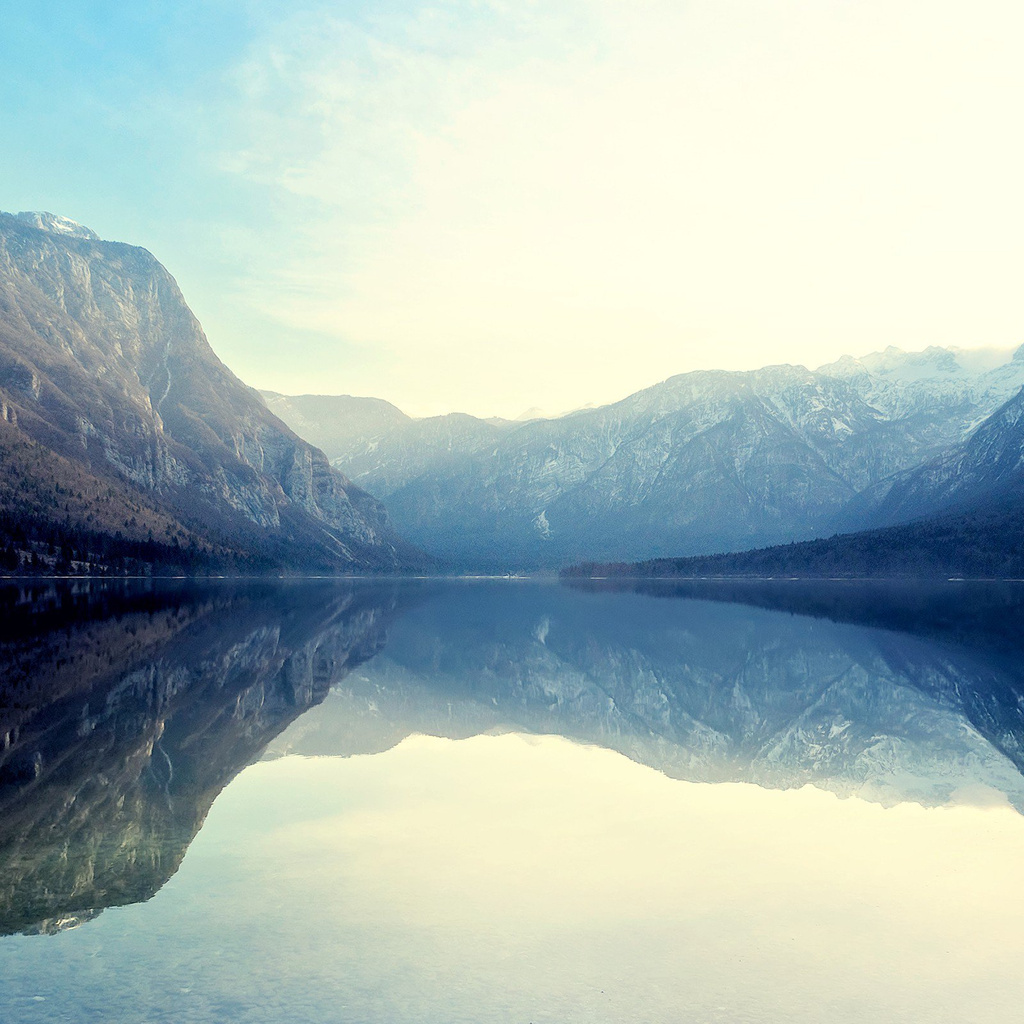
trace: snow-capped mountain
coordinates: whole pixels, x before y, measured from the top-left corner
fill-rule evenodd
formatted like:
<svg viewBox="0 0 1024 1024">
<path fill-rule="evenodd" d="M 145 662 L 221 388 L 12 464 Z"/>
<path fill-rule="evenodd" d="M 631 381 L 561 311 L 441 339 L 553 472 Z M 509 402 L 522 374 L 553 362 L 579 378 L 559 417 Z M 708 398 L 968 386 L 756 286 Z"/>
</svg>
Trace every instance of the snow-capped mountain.
<svg viewBox="0 0 1024 1024">
<path fill-rule="evenodd" d="M 821 371 L 846 376 L 868 375 L 892 382 L 910 383 L 922 380 L 947 380 L 977 377 L 1003 366 L 1013 358 L 1016 349 L 994 347 L 970 349 L 953 346 L 947 347 L 931 346 L 919 351 L 907 351 L 894 346 L 859 357 L 844 356 L 835 362 L 818 367 Z"/>
<path fill-rule="evenodd" d="M 846 357 L 818 368 L 820 372 L 840 377 L 850 382 L 867 402 L 890 417 L 916 419 L 920 432 L 928 434 L 938 445 L 959 443 L 1024 384 L 1024 346 L 1017 349 L 966 349 L 930 347 L 920 352 L 907 352 L 891 347 L 857 359 Z"/>
<path fill-rule="evenodd" d="M 398 526 L 410 539 L 459 567 L 502 569 L 560 564 L 580 558 L 631 559 L 735 550 L 808 538 L 860 527 L 877 502 L 858 499 L 884 481 L 924 463 L 958 444 L 1024 385 L 1024 353 L 930 349 L 918 354 L 889 349 L 857 360 L 846 358 L 813 371 L 797 366 L 775 366 L 748 372 L 700 371 L 676 376 L 614 404 L 555 418 L 520 422 L 483 420 L 459 414 L 418 420 L 394 412 L 362 418 L 355 398 L 324 399 L 314 414 L 309 399 L 272 398 L 273 407 L 297 432 L 316 437 L 344 473 L 386 502 Z"/>
<path fill-rule="evenodd" d="M 32 227 L 58 235 L 65 235 L 71 237 L 99 241 L 101 237 L 91 229 L 67 217 L 43 211 L 24 211 L 15 215 L 18 220 Z"/>
</svg>

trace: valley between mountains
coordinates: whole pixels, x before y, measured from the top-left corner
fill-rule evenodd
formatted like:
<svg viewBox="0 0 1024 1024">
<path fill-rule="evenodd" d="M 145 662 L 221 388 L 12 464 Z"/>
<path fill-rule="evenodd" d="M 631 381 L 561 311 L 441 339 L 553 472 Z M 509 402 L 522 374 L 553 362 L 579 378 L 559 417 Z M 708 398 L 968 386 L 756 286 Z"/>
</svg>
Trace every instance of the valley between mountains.
<svg viewBox="0 0 1024 1024">
<path fill-rule="evenodd" d="M 51 213 L 0 214 L 0 558 L 9 573 L 281 573 L 528 572 L 577 566 L 576 574 L 964 574 L 1024 574 L 1020 537 L 1024 446 L 1024 350 L 964 349 L 886 350 L 810 369 L 783 364 L 750 371 L 701 371 L 681 374 L 609 405 L 550 418 L 482 419 L 460 413 L 415 420 L 384 399 L 257 392 L 240 381 L 218 358 L 170 274 L 146 249 L 101 239 L 89 229 Z"/>
</svg>

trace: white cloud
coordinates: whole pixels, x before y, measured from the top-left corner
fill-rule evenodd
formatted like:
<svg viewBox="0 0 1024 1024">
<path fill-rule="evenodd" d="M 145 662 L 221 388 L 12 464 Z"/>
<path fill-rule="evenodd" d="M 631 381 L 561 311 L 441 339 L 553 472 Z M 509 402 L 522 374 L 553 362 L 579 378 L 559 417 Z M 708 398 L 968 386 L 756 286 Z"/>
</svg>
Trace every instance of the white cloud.
<svg viewBox="0 0 1024 1024">
<path fill-rule="evenodd" d="M 275 248 L 281 263 L 253 281 L 253 302 L 295 328 L 331 333 L 374 354 L 333 368 L 339 390 L 379 394 L 417 412 L 453 408 L 513 414 L 532 403 L 560 408 L 608 398 L 697 365 L 752 366 L 772 361 L 818 361 L 891 343 L 1012 344 L 1022 331 L 1016 295 L 1024 266 L 1024 150 L 1014 126 L 1024 93 L 1020 53 L 1024 14 L 1008 3 L 707 0 L 687 4 L 588 2 L 523 6 L 449 0 L 362 25 L 311 13 L 278 26 L 237 74 L 248 117 L 246 142 L 225 156 L 225 167 L 283 189 L 297 205 L 292 237 Z"/>
</svg>

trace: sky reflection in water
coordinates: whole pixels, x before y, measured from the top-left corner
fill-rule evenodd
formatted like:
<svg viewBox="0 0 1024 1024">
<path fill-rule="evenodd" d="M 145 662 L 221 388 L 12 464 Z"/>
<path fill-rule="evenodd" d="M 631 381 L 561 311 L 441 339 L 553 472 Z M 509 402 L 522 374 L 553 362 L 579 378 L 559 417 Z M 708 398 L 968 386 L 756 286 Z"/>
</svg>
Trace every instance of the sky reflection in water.
<svg viewBox="0 0 1024 1024">
<path fill-rule="evenodd" d="M 73 931 L 0 939 L 5 1019 L 29 1022 L 552 1021 L 1016 1021 L 1024 999 L 1019 922 L 1024 914 L 1024 819 L 999 788 L 1011 761 L 991 744 L 986 758 L 976 722 L 933 691 L 927 710 L 905 700 L 909 682 L 860 645 L 893 643 L 892 634 L 728 605 L 718 608 L 625 595 L 575 595 L 550 589 L 491 599 L 507 631 L 497 630 L 478 594 L 479 621 L 467 625 L 457 596 L 417 603 L 393 623 L 384 652 L 354 668 L 323 701 L 270 741 L 269 759 L 249 766 L 220 794 L 178 871 L 149 902 L 110 909 Z M 881 697 L 901 696 L 889 709 L 918 708 L 931 732 L 894 722 L 887 740 L 902 736 L 904 764 L 929 765 L 928 744 L 967 743 L 949 806 L 839 796 L 789 778 L 789 788 L 671 778 L 616 751 L 554 735 L 473 735 L 473 730 L 516 727 L 514 692 L 519 695 L 519 726 L 556 720 L 560 703 L 570 733 L 606 729 L 614 718 L 585 718 L 597 664 L 627 664 L 657 683 L 676 716 L 627 714 L 635 733 L 608 735 L 609 743 L 698 776 L 731 763 L 741 777 L 760 755 L 739 748 L 769 715 L 757 705 L 756 665 L 773 649 L 791 666 L 784 733 L 818 743 L 822 694 L 802 689 L 815 670 L 814 645 L 873 670 L 874 688 L 858 681 L 842 708 L 875 714 Z M 718 760 L 692 744 L 694 727 L 677 709 L 701 675 L 701 665 L 677 657 L 702 621 L 733 626 L 731 645 L 747 650 L 747 671 L 717 676 L 718 705 L 705 694 L 699 701 L 723 738 Z M 875 750 L 869 743 L 819 761 L 819 784 L 850 794 L 858 750 Z M 526 684 L 551 672 L 541 648 L 561 650 L 561 688 L 550 677 L 547 705 Z M 464 691 L 417 692 L 410 679 L 442 679 L 459 661 Z M 401 734 L 404 727 L 446 714 L 457 739 Z M 928 671 L 959 664 L 959 648 L 932 646 Z M 609 610 L 635 638 L 632 646 L 601 623 Z M 347 757 L 295 756 L 333 741 Z M 724 724 L 730 706 L 747 725 L 730 738 Z M 658 673 L 666 663 L 679 667 L 676 693 Z M 860 726 L 852 720 L 831 739 L 835 745 Z M 481 633 L 477 647 L 463 642 L 465 629 Z M 455 624 L 443 635 L 432 615 Z M 570 660 L 580 677 L 566 688 Z M 901 657 L 921 649 L 908 639 Z M 768 747 L 780 746 L 777 722 Z"/>
</svg>

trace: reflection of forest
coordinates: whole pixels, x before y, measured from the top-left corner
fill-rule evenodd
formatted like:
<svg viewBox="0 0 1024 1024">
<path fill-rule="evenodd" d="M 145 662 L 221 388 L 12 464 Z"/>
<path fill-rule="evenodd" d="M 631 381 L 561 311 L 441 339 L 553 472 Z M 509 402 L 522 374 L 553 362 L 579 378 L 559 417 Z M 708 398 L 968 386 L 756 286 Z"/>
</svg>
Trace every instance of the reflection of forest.
<svg viewBox="0 0 1024 1024">
<path fill-rule="evenodd" d="M 569 579 L 569 586 L 582 593 L 633 593 L 657 597 L 739 603 L 772 610 L 911 633 L 992 651 L 1003 650 L 1017 656 L 1024 650 L 1024 582 L 999 581 L 835 580 L 792 579 L 768 580 L 747 579 L 691 580 L 610 578 L 605 580 Z"/>
<path fill-rule="evenodd" d="M 380 649 L 397 602 L 392 587 L 303 584 L 228 584 L 130 587 L 107 584 L 75 592 L 56 585 L 5 592 L 6 616 L 1 636 L 6 670 L 0 694 L 0 931 L 56 930 L 102 908 L 149 899 L 174 872 L 218 792 L 291 720 L 323 699 L 332 683 Z"/>
</svg>

